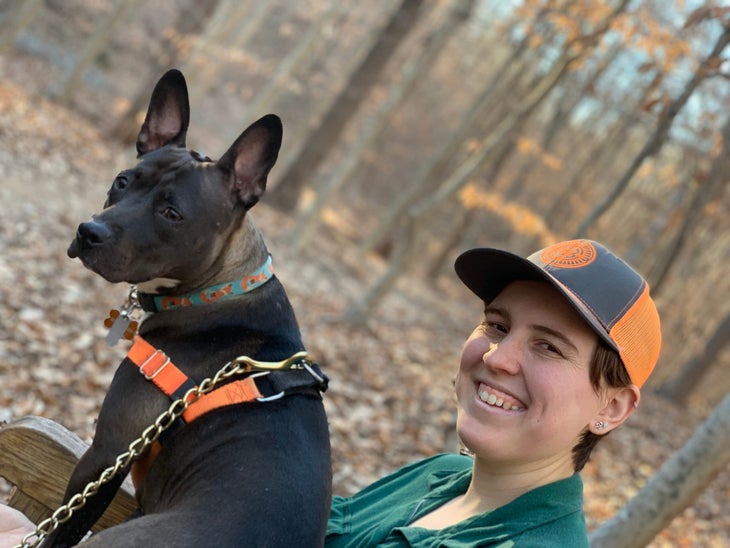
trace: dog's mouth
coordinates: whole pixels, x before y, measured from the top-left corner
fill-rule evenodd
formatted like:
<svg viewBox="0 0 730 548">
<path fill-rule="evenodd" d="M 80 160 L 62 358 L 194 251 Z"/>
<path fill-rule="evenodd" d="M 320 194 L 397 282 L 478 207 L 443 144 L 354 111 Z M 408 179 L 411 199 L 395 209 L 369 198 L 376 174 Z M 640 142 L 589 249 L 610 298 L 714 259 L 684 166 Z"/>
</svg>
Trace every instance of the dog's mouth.
<svg viewBox="0 0 730 548">
<path fill-rule="evenodd" d="M 90 246 L 77 238 L 72 241 L 67 250 L 67 255 L 72 259 L 78 258 L 84 266 L 86 268 L 99 275 L 111 283 L 116 283 L 128 281 L 123 274 L 124 269 L 109 263 L 104 258 L 102 253 L 99 253 L 97 248 Z"/>
</svg>

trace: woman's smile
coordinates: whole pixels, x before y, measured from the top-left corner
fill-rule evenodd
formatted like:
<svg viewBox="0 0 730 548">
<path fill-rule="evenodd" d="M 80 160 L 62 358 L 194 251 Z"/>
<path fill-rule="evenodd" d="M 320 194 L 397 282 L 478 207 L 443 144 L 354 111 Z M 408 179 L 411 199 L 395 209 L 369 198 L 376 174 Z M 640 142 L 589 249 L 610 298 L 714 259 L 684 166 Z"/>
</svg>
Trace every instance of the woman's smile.
<svg viewBox="0 0 730 548">
<path fill-rule="evenodd" d="M 492 407 L 500 408 L 506 411 L 524 411 L 527 407 L 523 402 L 511 395 L 487 384 L 480 381 L 477 385 L 477 395 L 481 401 Z"/>
</svg>

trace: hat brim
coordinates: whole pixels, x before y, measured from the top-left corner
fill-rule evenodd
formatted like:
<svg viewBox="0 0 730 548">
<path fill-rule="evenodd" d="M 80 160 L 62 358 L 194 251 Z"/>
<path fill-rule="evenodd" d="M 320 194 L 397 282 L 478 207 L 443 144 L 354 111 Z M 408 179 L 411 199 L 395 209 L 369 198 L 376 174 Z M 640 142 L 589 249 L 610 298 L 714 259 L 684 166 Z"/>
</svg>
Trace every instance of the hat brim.
<svg viewBox="0 0 730 548">
<path fill-rule="evenodd" d="M 464 252 L 456 259 L 455 270 L 458 276 L 466 286 L 486 303 L 490 303 L 506 286 L 515 281 L 536 281 L 548 283 L 561 293 L 579 316 L 583 318 L 600 338 L 612 349 L 618 353 L 619 349 L 608 333 L 606 328 L 590 311 L 577 296 L 557 279 L 536 264 L 520 256 L 502 250 L 490 248 L 476 248 Z"/>
</svg>

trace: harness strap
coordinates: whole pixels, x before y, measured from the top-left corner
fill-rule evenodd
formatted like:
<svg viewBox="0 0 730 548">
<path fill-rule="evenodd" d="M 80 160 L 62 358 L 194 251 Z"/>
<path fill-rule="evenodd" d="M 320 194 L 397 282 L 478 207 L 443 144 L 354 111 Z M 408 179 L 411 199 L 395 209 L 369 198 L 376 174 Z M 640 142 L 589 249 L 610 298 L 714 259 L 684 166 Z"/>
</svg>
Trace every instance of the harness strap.
<svg viewBox="0 0 730 548">
<path fill-rule="evenodd" d="M 327 388 L 328 378 L 322 374 L 317 365 L 312 363 L 303 369 L 283 372 L 266 372 L 253 373 L 243 378 L 223 385 L 201 396 L 189 406 L 180 418 L 181 426 L 191 422 L 216 409 L 237 404 L 276 399 L 285 395 L 306 391 L 324 392 Z M 154 347 L 141 337 L 137 336 L 127 355 L 127 359 L 139 368 L 140 373 L 148 380 L 152 382 L 173 401 L 184 397 L 190 389 L 194 388 L 198 385 L 175 365 L 163 351 Z M 147 454 L 132 463 L 131 474 L 135 489 L 139 488 L 145 476 L 161 449 L 160 441 L 155 441 Z M 257 384 L 256 379 L 260 379 L 261 383 Z"/>
<path fill-rule="evenodd" d="M 204 395 L 198 400 L 189 406 L 183 417 L 188 424 L 201 416 L 215 409 L 235 404 L 255 401 L 263 397 L 256 384 L 253 375 L 245 378 L 226 384 Z"/>
<path fill-rule="evenodd" d="M 178 368 L 165 353 L 151 345 L 141 337 L 137 336 L 126 357 L 139 368 L 141 374 L 148 380 L 152 382 L 164 393 L 174 400 L 182 398 L 188 390 L 196 387 L 196 383 Z"/>
<path fill-rule="evenodd" d="M 126 357 L 139 368 L 141 374 L 148 380 L 152 382 L 165 394 L 172 400 L 180 399 L 191 389 L 198 385 L 176 366 L 164 352 L 154 347 L 138 335 Z M 184 422 L 189 423 L 209 412 L 220 407 L 255 401 L 263 397 L 254 380 L 255 376 L 251 375 L 242 379 L 226 384 L 203 395 L 190 405 L 182 415 Z"/>
<path fill-rule="evenodd" d="M 177 367 L 164 352 L 154 347 L 141 337 L 137 336 L 127 355 L 128 359 L 139 368 L 140 373 L 148 380 L 152 382 L 173 401 L 182 398 L 191 389 L 197 387 L 196 383 Z M 217 408 L 238 403 L 250 402 L 262 397 L 252 376 L 250 376 L 216 389 L 202 396 L 188 407 L 179 420 L 186 424 Z M 161 441 L 155 441 L 146 455 L 133 462 L 130 472 L 135 489 L 139 488 L 161 449 Z"/>
</svg>

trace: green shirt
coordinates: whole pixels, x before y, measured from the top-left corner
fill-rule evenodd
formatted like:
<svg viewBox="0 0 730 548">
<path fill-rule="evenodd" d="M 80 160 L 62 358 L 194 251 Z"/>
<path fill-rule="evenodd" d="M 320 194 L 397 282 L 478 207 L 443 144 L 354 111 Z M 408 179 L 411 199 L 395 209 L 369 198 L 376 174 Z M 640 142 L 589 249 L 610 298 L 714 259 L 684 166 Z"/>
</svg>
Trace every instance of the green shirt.
<svg viewBox="0 0 730 548">
<path fill-rule="evenodd" d="M 586 528 L 582 507 L 583 501 L 583 485 L 579 474 L 535 489 L 492 511 L 478 515 L 440 530 L 434 530 L 407 526 L 412 522 L 466 491 L 471 478 L 472 458 L 453 454 L 445 454 L 425 459 L 405 467 L 371 485 L 350 498 L 334 497 L 325 543 L 328 548 L 402 547 L 433 548 L 438 547 L 461 548 L 492 547 L 511 548 L 537 547 L 576 548 L 588 547 Z"/>
</svg>

